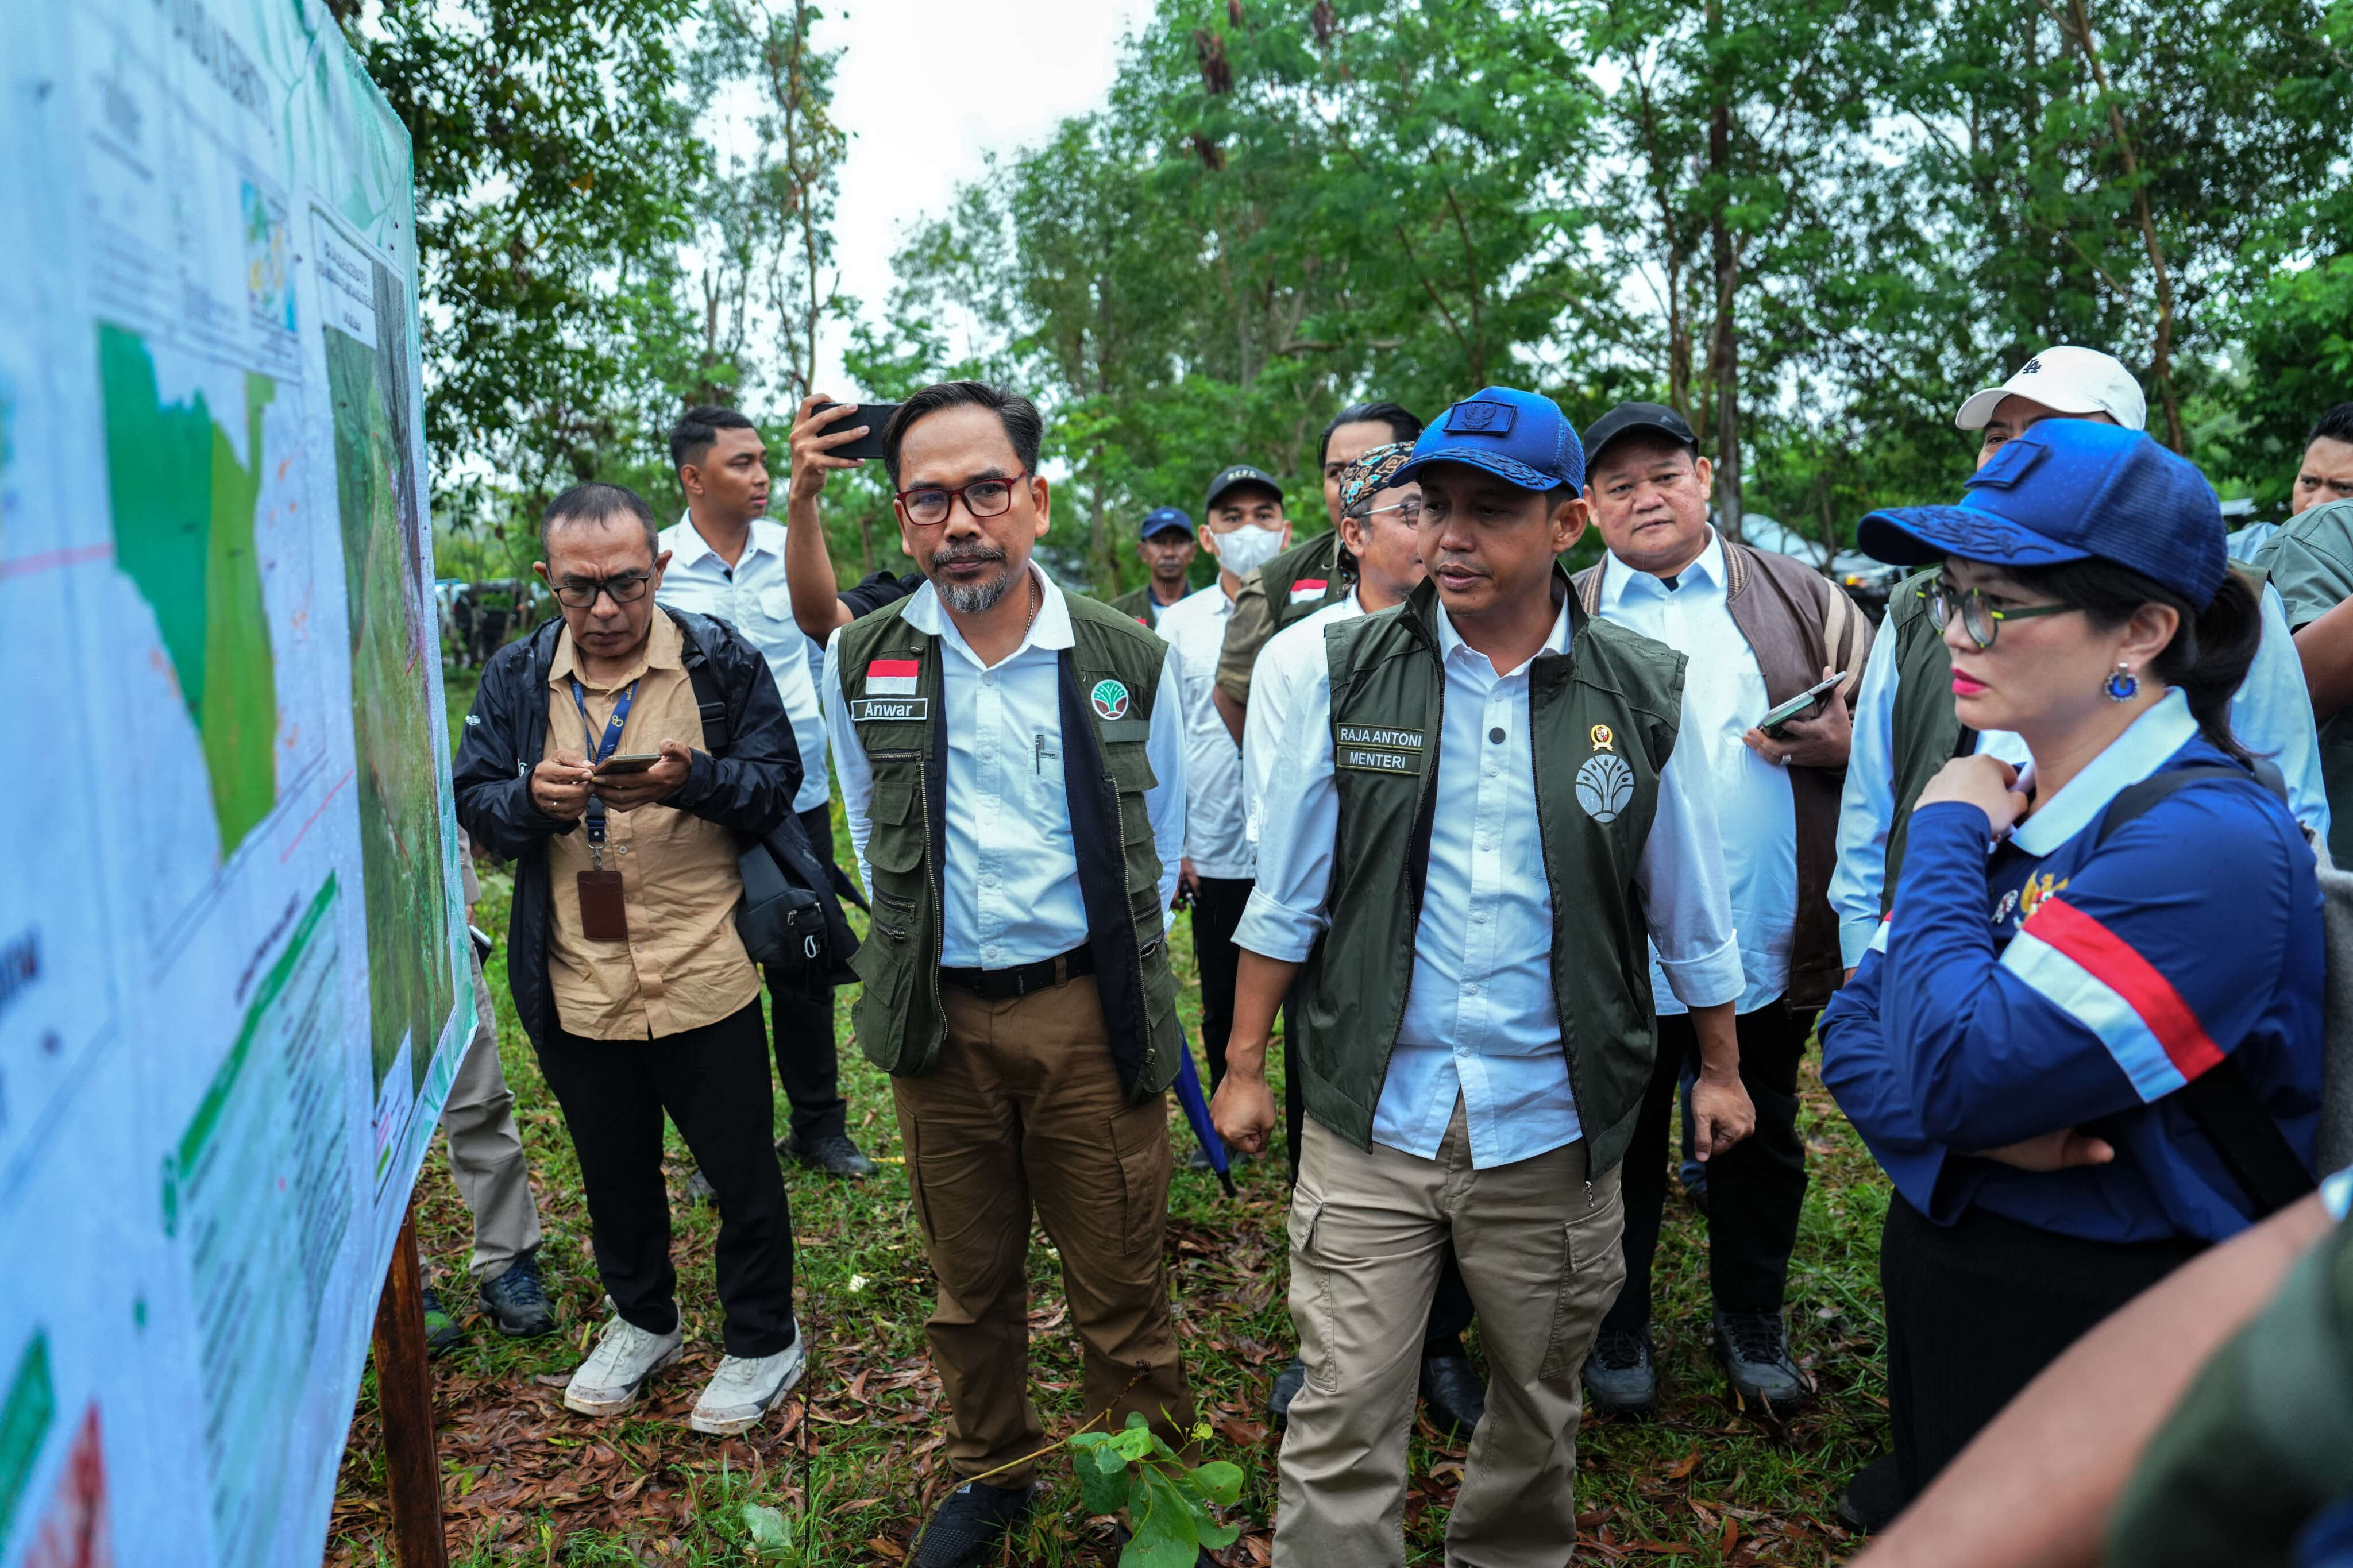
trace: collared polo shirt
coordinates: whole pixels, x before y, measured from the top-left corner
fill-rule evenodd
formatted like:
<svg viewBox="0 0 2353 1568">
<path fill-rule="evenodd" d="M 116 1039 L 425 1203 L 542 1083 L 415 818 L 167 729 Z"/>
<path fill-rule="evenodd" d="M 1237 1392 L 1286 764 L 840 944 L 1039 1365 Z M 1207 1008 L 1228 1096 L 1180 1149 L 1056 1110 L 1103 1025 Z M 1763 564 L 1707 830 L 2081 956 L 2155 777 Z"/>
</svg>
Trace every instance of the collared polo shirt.
<svg viewBox="0 0 2353 1568">
<path fill-rule="evenodd" d="M 1435 1158 L 1459 1098 L 1465 1107 L 1474 1169 L 1487 1169 L 1534 1157 L 1583 1135 L 1568 1078 L 1552 971 L 1553 912 L 1538 822 L 1530 730 L 1529 662 L 1502 673 L 1456 632 L 1441 604 L 1438 610 L 1444 689 L 1438 779 L 1443 796 L 1435 813 L 1409 992 L 1372 1126 L 1373 1142 L 1423 1158 Z M 1257 881 L 1235 937 L 1238 946 L 1285 962 L 1303 961 L 1325 926 L 1339 821 L 1328 667 L 1301 686 L 1268 785 Z M 1730 1003 L 1742 993 L 1741 972 L 1704 764 L 1679 743 L 1662 770 L 1656 813 L 1634 876 L 1672 989 L 1690 1006 Z M 1569 646 L 1569 610 L 1565 601 L 1541 652 L 1564 653 Z"/>
<path fill-rule="evenodd" d="M 1788 771 L 1745 745 L 1742 738 L 1771 707 L 1762 667 L 1727 606 L 1725 559 L 1720 539 L 1712 529 L 1704 552 L 1678 574 L 1672 591 L 1661 578 L 1606 556 L 1598 605 L 1599 615 L 1686 654 L 1683 728 L 1678 734 L 1677 755 L 1691 748 L 1704 761 L 1718 827 L 1746 987 L 1736 1010 L 1744 1014 L 1775 1002 L 1787 991 L 1791 941 L 1797 912 L 1796 809 Z M 1664 1016 L 1684 1012 L 1653 954 L 1652 982 L 1657 1011 Z"/>
<path fill-rule="evenodd" d="M 744 551 L 732 567 L 705 541 L 689 516 L 660 533 L 660 548 L 672 553 L 657 598 L 664 605 L 724 620 L 765 658 L 794 733 L 804 774 L 793 805 L 797 812 L 825 805 L 831 795 L 827 768 L 827 731 L 811 675 L 809 651 L 817 646 L 799 628 L 793 616 L 785 558 L 786 527 L 767 518 L 754 518 Z"/>
<path fill-rule="evenodd" d="M 628 812 L 607 811 L 603 868 L 622 873 L 628 942 L 592 941 L 584 935 L 575 876 L 593 866 L 585 826 L 547 841 L 554 917 L 549 934 L 549 978 L 558 1021 L 571 1034 L 594 1039 L 656 1039 L 719 1022 L 757 998 L 761 984 L 734 925 L 741 891 L 736 837 L 723 826 L 658 802 Z M 589 744 L 571 685 L 576 672 L 585 695 L 588 728 L 600 737 L 622 689 L 638 685 L 616 754 L 654 752 L 667 740 L 702 749 L 701 720 L 675 622 L 656 611 L 641 663 L 615 681 L 601 684 L 576 671 L 570 631 L 561 632 L 549 669 L 547 752 L 586 753 Z"/>
<path fill-rule="evenodd" d="M 941 639 L 942 718 L 947 739 L 942 964 L 947 967 L 1010 968 L 1050 959 L 1082 945 L 1089 938 L 1063 772 L 1059 659 L 1076 641 L 1063 592 L 1032 562 L 1043 591 L 1039 612 L 1018 647 L 996 665 L 987 665 L 966 642 L 929 582 L 917 589 L 903 614 L 910 626 Z M 1166 910 L 1175 891 L 1186 832 L 1184 708 L 1173 660 L 1166 660 L 1151 713 L 1145 752 L 1157 782 L 1145 798 L 1161 865 L 1161 903 Z M 823 699 L 860 877 L 872 888 L 865 852 L 871 830 L 872 773 L 842 696 L 838 633 L 829 645 Z"/>
</svg>

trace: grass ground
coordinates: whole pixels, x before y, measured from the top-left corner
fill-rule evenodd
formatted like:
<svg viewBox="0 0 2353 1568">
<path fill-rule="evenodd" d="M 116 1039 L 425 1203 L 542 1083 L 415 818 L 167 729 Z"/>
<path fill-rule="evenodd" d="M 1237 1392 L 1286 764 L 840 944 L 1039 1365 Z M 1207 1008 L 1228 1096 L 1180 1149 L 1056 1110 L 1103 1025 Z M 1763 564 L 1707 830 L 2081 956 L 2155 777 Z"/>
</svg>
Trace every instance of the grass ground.
<svg viewBox="0 0 2353 1568">
<path fill-rule="evenodd" d="M 691 1160 L 672 1132 L 668 1156 L 688 1354 L 627 1418 L 600 1424 L 565 1412 L 559 1389 L 599 1321 L 586 1219 L 569 1139 L 506 1000 L 502 948 L 491 963 L 502 1048 L 547 1232 L 542 1262 L 564 1326 L 560 1337 L 513 1344 L 478 1324 L 468 1344 L 437 1363 L 436 1402 L 453 1561 L 469 1565 L 793 1563 L 809 1568 L 903 1563 L 915 1526 L 951 1483 L 938 1454 L 943 1417 L 922 1339 L 932 1290 L 909 1205 L 888 1081 L 857 1054 L 841 995 L 842 1077 L 853 1132 L 883 1168 L 863 1184 L 821 1179 L 787 1165 L 798 1253 L 797 1308 L 812 1362 L 796 1397 L 753 1435 L 722 1441 L 690 1434 L 683 1418 L 719 1356 L 711 1265 L 716 1215 L 685 1197 Z M 1879 1449 L 1884 1432 L 1876 1246 L 1886 1191 L 1855 1137 L 1810 1073 L 1802 1121 L 1814 1175 L 1788 1289 L 1795 1347 L 1822 1388 L 1815 1408 L 1773 1430 L 1727 1409 L 1707 1346 L 1704 1223 L 1684 1201 L 1671 1200 L 1657 1269 L 1656 1326 L 1666 1398 L 1656 1421 L 1589 1423 L 1580 1437 L 1579 1561 L 1642 1563 L 1825 1565 L 1852 1551 L 1831 1508 L 1843 1479 Z M 1293 1349 L 1284 1306 L 1284 1162 L 1280 1150 L 1237 1168 L 1240 1201 L 1226 1199 L 1208 1174 L 1177 1172 L 1167 1245 L 1187 1368 L 1214 1436 L 1203 1452 L 1243 1466 L 1245 1536 L 1221 1556 L 1231 1565 L 1266 1563 L 1276 1453 L 1262 1419 L 1265 1387 Z M 327 1560 L 335 1568 L 392 1563 L 373 1377 L 363 1388 L 340 1479 Z M 1049 1429 L 1060 1436 L 1080 1420 L 1076 1342 L 1066 1325 L 1055 1261 L 1039 1234 L 1031 1247 L 1033 1384 Z M 1112 1563 L 1108 1521 L 1086 1518 L 1060 1458 L 1046 1462 L 1049 1495 L 1006 1564 Z M 1435 1564 L 1465 1455 L 1422 1426 L 1413 1436 L 1407 1529 L 1411 1561 Z M 470 1226 L 437 1142 L 417 1191 L 421 1242 L 452 1306 L 471 1303 L 463 1273 Z M 745 1501 L 779 1508 L 797 1531 L 791 1556 L 754 1558 L 742 1515 Z M 1198 1025 L 1187 921 L 1175 942 L 1187 1027 Z M 503 931 L 507 879 L 491 875 L 477 923 Z M 1180 1162 L 1191 1142 L 1174 1111 Z"/>
</svg>

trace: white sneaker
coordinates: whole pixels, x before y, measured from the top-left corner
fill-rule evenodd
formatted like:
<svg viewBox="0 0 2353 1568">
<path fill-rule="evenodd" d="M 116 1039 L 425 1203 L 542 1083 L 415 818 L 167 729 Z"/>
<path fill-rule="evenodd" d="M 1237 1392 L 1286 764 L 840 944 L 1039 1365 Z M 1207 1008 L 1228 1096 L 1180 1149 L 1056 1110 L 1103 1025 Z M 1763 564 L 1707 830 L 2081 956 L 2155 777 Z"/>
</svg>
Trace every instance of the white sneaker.
<svg viewBox="0 0 2353 1568">
<path fill-rule="evenodd" d="M 574 1373 L 564 1394 L 564 1405 L 574 1412 L 595 1416 L 613 1415 L 631 1406 L 649 1374 L 678 1361 L 682 1350 L 682 1331 L 676 1330 L 664 1336 L 640 1329 L 616 1315 L 601 1332 L 595 1349 Z"/>
<path fill-rule="evenodd" d="M 786 1350 L 764 1358 L 725 1357 L 691 1413 L 689 1425 L 692 1430 L 708 1435 L 730 1436 L 751 1428 L 799 1381 L 806 1368 L 804 1342 L 797 1331 L 795 1342 Z"/>
</svg>

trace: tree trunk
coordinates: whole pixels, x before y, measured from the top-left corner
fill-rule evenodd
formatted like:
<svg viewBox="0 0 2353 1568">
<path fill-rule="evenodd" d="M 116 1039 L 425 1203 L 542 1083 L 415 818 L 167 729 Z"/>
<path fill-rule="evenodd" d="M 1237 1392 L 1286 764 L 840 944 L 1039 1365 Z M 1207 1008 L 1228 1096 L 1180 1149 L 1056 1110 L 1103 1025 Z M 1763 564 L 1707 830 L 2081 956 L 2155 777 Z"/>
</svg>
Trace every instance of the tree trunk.
<svg viewBox="0 0 2353 1568">
<path fill-rule="evenodd" d="M 1090 547 L 1092 574 L 1097 596 L 1107 600 L 1117 594 L 1117 567 L 1106 530 L 1105 482 L 1102 473 L 1103 450 L 1098 446 L 1092 453 L 1089 465 L 1092 480 L 1091 488 Z"/>
<path fill-rule="evenodd" d="M 1731 178 L 1731 113 L 1726 90 L 1720 85 L 1711 113 L 1708 139 L 1709 171 L 1715 186 L 1709 219 L 1716 296 L 1714 336 L 1710 354 L 1710 368 L 1715 384 L 1715 482 L 1719 524 L 1725 538 L 1737 542 L 1743 517 L 1737 332 L 1735 319 L 1738 258 L 1725 216 Z"/>
</svg>

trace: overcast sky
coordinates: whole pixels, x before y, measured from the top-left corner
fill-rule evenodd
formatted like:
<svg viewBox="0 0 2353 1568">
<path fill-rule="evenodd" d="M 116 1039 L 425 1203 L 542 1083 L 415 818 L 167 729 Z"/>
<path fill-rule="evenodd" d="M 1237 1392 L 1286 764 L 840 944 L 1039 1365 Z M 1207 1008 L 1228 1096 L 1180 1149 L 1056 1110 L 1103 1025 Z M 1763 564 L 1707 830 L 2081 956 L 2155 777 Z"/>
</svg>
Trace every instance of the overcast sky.
<svg viewBox="0 0 2353 1568">
<path fill-rule="evenodd" d="M 1150 13 L 1149 0 L 838 0 L 816 35 L 822 47 L 842 47 L 834 113 L 850 137 L 836 226 L 844 288 L 871 314 L 888 300 L 891 257 L 912 225 L 944 211 L 956 185 L 980 174 L 984 154 L 1037 143 L 1062 118 L 1101 104 L 1113 80 L 1121 36 Z M 848 332 L 837 327 L 823 344 L 819 386 L 842 395 L 857 391 L 840 382 L 840 355 Z"/>
</svg>

